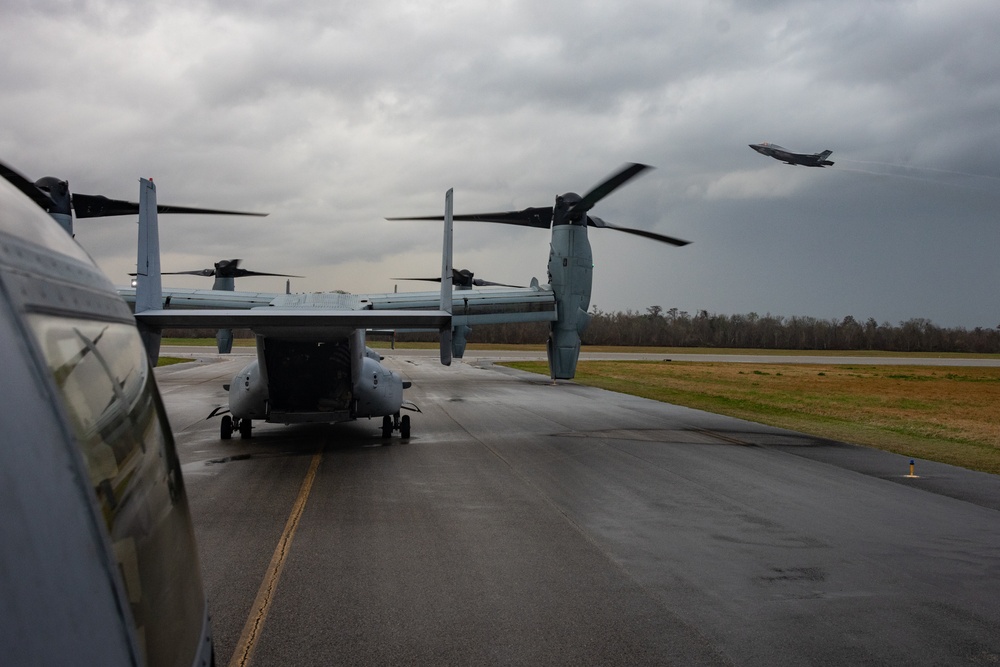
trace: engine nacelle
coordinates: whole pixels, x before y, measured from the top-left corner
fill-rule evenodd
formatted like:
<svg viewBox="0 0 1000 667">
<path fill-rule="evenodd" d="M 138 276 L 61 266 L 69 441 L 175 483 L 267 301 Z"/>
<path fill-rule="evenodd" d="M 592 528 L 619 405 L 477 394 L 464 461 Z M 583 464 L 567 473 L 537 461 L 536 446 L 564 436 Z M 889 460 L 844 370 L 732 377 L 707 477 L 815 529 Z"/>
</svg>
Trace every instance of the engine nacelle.
<svg viewBox="0 0 1000 667">
<path fill-rule="evenodd" d="M 396 414 L 401 410 L 403 390 L 403 382 L 401 377 L 370 357 L 366 355 L 361 361 L 361 370 L 354 385 L 353 392 L 355 400 L 356 417 L 376 417 Z"/>
<path fill-rule="evenodd" d="M 463 358 L 467 343 L 467 336 L 472 331 L 471 327 L 464 325 L 453 326 L 452 337 L 452 356 L 457 359 Z"/>
<path fill-rule="evenodd" d="M 581 343 L 580 336 L 589 322 L 588 310 L 591 296 L 593 272 L 593 258 L 585 224 L 553 224 L 548 268 L 549 282 L 556 297 L 558 320 L 552 322 L 547 347 L 550 374 L 553 379 L 572 379 L 575 374 Z"/>
<path fill-rule="evenodd" d="M 222 354 L 230 354 L 232 349 L 234 337 L 232 329 L 218 329 L 216 335 L 218 353 Z"/>
<path fill-rule="evenodd" d="M 238 373 L 233 379 L 229 389 L 229 406 L 233 417 L 239 419 L 265 419 L 267 415 L 268 389 L 267 384 L 261 373 L 258 361 L 253 361 Z"/>
</svg>

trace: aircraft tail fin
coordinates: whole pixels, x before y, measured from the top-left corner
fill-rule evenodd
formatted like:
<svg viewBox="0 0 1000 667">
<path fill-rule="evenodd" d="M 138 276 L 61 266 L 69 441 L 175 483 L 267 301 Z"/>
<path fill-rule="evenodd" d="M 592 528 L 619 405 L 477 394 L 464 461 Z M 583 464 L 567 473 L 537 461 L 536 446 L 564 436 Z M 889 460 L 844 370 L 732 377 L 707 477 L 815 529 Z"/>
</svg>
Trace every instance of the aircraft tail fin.
<svg viewBox="0 0 1000 667">
<path fill-rule="evenodd" d="M 832 154 L 832 150 L 825 150 L 817 155 L 818 163 L 822 166 L 831 166 L 835 163 L 826 159 Z"/>
<path fill-rule="evenodd" d="M 444 226 L 440 302 L 440 310 L 446 312 L 450 315 L 452 310 L 453 262 L 453 189 L 449 189 L 446 193 L 445 200 Z M 443 365 L 450 366 L 452 359 L 452 328 L 450 320 L 445 328 L 440 329 L 440 360 Z"/>
<path fill-rule="evenodd" d="M 156 190 L 152 180 L 140 179 L 140 190 L 138 244 L 136 278 L 136 291 L 135 312 L 139 313 L 148 310 L 158 310 L 162 308 L 162 295 Z M 160 332 L 138 322 L 139 331 L 146 348 L 151 365 L 156 366 L 158 359 L 161 337 Z"/>
</svg>

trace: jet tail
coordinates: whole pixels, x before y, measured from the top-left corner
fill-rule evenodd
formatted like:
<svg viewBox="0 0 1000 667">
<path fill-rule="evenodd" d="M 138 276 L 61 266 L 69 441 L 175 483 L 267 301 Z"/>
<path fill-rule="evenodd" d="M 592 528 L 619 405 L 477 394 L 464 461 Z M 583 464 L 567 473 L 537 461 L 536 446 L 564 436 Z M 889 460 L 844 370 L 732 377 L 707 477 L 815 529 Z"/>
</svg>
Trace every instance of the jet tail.
<svg viewBox="0 0 1000 667">
<path fill-rule="evenodd" d="M 444 227 L 440 300 L 440 310 L 446 312 L 450 315 L 452 311 L 453 265 L 453 189 L 449 189 L 446 193 L 445 200 Z M 443 365 L 450 366 L 452 359 L 452 326 L 450 320 L 445 328 L 440 329 L 440 360 Z"/>
<path fill-rule="evenodd" d="M 817 161 L 819 165 L 824 166 L 831 166 L 835 163 L 826 159 L 832 154 L 832 150 L 825 150 L 817 155 L 818 160 Z"/>
</svg>

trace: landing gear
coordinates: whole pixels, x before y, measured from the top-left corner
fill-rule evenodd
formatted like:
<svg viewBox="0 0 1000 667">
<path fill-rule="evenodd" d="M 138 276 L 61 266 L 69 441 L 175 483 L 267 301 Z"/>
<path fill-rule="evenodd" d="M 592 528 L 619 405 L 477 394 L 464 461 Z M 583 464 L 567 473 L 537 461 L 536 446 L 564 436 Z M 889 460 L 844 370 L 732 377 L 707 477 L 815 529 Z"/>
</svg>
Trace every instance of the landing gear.
<svg viewBox="0 0 1000 667">
<path fill-rule="evenodd" d="M 398 414 L 394 416 L 387 415 L 383 417 L 381 435 L 382 439 L 387 439 L 391 437 L 393 431 L 398 430 L 401 438 L 406 439 L 410 438 L 410 419 L 409 415 L 405 415 L 400 418 Z"/>
<path fill-rule="evenodd" d="M 239 419 L 227 414 L 222 417 L 220 424 L 220 436 L 222 440 L 231 440 L 234 431 L 238 430 L 242 439 L 250 439 L 252 432 L 252 424 L 251 419 L 247 418 Z"/>
</svg>

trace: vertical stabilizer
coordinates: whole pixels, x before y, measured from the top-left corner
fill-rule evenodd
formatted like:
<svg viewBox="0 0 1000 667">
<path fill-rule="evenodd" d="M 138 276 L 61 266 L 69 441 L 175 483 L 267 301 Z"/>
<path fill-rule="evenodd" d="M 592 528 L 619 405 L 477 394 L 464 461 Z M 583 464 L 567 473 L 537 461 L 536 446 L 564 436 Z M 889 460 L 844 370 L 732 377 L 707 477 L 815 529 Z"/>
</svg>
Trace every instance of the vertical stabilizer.
<svg viewBox="0 0 1000 667">
<path fill-rule="evenodd" d="M 139 313 L 148 310 L 157 310 L 162 308 L 162 293 L 156 195 L 155 185 L 152 180 L 140 179 L 139 224 L 136 281 L 136 293 L 135 312 Z M 160 344 L 160 332 L 149 328 L 140 323 L 139 329 L 151 363 L 154 367 L 158 360 Z"/>
<path fill-rule="evenodd" d="M 440 310 L 452 314 L 453 264 L 453 189 L 449 189 L 446 193 L 445 200 L 444 226 L 440 302 Z M 451 364 L 452 356 L 452 330 L 450 321 L 447 326 L 440 331 L 440 355 L 441 363 L 447 366 Z"/>
</svg>

